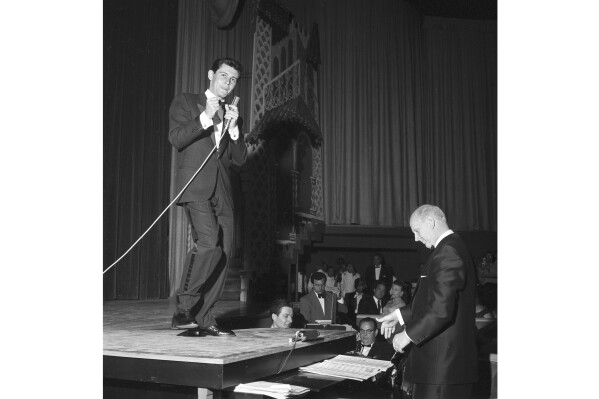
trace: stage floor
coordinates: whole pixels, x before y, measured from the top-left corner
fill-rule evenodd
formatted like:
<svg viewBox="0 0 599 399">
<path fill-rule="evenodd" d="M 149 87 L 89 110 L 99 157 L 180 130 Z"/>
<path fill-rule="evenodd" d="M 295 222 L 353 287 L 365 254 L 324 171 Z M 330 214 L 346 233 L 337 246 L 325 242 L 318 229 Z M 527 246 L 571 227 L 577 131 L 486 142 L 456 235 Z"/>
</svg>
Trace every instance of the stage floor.
<svg viewBox="0 0 599 399">
<path fill-rule="evenodd" d="M 280 367 L 285 364 L 284 371 L 320 361 L 351 349 L 355 346 L 355 332 L 321 330 L 321 340 L 311 342 L 299 342 L 286 363 L 284 361 L 293 345 L 289 341 L 296 330 L 263 328 L 233 329 L 237 336 L 229 337 L 191 337 L 177 336 L 182 331 L 170 329 L 172 313 L 168 300 L 136 301 L 121 300 L 104 302 L 104 332 L 103 336 L 104 378 L 131 381 L 140 381 L 217 389 L 222 389 L 276 374 Z M 243 319 L 255 321 L 268 316 L 263 307 L 236 302 L 222 301 L 217 304 L 216 312 L 218 321 Z"/>
</svg>

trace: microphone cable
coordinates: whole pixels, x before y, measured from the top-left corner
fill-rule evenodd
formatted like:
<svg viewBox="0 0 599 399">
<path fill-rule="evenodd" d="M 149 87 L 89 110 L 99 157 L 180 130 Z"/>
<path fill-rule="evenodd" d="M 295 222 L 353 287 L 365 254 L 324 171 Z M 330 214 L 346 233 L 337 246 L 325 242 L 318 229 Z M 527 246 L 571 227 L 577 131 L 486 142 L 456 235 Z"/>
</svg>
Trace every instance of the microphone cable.
<svg viewBox="0 0 599 399">
<path fill-rule="evenodd" d="M 103 271 L 103 275 L 104 274 L 122 259 L 147 233 L 154 225 L 173 204 L 181 195 L 185 189 L 186 189 L 203 167 L 215 150 L 217 150 L 218 144 L 216 144 L 204 161 L 187 183 L 175 197 L 171 202 L 154 221 L 148 228 L 131 246 L 128 250 L 111 265 Z M 223 126 L 221 136 L 222 138 L 228 130 L 231 120 L 232 119 L 228 119 L 223 122 Z M 239 97 L 235 96 L 231 104 L 235 106 L 239 103 Z"/>
<path fill-rule="evenodd" d="M 282 370 L 286 364 L 291 354 L 295 348 L 297 343 L 297 342 L 301 340 L 300 335 L 300 331 L 297 331 L 295 334 L 294 338 L 292 338 L 293 342 L 293 346 L 284 361 L 282 365 L 279 369 L 276 374 L 278 375 Z"/>
<path fill-rule="evenodd" d="M 217 150 L 218 144 L 216 144 L 199 168 L 187 183 L 177 195 L 171 202 L 154 221 L 148 228 L 131 246 L 128 250 L 111 265 L 103 271 L 103 275 L 104 274 L 122 259 L 147 233 L 154 225 L 173 204 L 177 199 L 189 185 L 200 171 L 213 153 Z M 223 137 L 228 130 L 229 126 L 231 122 L 231 119 L 227 119 L 223 121 L 221 137 Z M 238 103 L 240 98 L 236 95 L 230 105 L 236 106 Z"/>
<path fill-rule="evenodd" d="M 142 235 L 132 244 L 128 250 L 111 265 L 103 271 L 103 275 L 104 274 L 120 261 L 123 257 L 129 253 L 133 248 L 148 232 L 156 223 L 181 195 L 183 192 L 189 185 L 204 166 L 207 161 L 217 148 L 216 144 L 204 161 L 198 169 L 186 184 L 170 203 L 154 221 Z"/>
</svg>

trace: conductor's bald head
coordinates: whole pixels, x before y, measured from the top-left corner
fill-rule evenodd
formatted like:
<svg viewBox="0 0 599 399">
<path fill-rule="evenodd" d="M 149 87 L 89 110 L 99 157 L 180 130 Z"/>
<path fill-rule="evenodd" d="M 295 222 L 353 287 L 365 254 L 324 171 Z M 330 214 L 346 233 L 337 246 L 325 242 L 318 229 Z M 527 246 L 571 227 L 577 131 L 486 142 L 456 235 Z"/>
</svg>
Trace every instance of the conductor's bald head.
<svg viewBox="0 0 599 399">
<path fill-rule="evenodd" d="M 431 248 L 436 242 L 439 237 L 449 229 L 444 212 L 438 207 L 434 205 L 422 205 L 413 212 L 410 218 L 410 226 L 415 236 L 415 241 L 421 241 L 427 248 Z"/>
</svg>

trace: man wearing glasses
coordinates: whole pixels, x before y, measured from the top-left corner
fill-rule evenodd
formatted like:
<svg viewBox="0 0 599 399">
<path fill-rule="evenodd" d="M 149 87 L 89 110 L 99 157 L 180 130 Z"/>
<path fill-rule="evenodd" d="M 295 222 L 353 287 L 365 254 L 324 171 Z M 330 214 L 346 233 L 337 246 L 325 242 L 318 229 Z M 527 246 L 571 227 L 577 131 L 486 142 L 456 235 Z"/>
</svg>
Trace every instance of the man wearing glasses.
<svg viewBox="0 0 599 399">
<path fill-rule="evenodd" d="M 376 359 L 387 360 L 391 359 L 395 352 L 391 344 L 382 339 L 376 340 L 379 332 L 377 328 L 376 321 L 370 317 L 362 318 L 359 324 L 359 340 L 354 354 Z"/>
</svg>

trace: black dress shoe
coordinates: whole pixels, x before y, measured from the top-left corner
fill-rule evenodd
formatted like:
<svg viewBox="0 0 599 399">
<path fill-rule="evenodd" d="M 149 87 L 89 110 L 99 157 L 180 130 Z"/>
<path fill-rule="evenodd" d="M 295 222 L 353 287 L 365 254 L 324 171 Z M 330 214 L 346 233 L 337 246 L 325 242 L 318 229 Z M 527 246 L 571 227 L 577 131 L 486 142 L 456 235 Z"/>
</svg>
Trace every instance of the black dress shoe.
<svg viewBox="0 0 599 399">
<path fill-rule="evenodd" d="M 194 318 L 191 315 L 189 311 L 182 313 L 176 313 L 173 315 L 171 327 L 173 329 L 193 329 L 198 327 L 198 325 Z"/>
<path fill-rule="evenodd" d="M 194 337 L 203 337 L 208 335 L 208 334 L 204 332 L 199 328 L 194 328 L 190 329 L 187 329 L 177 335 L 177 336 Z"/>
<path fill-rule="evenodd" d="M 235 336 L 234 332 L 228 329 L 223 327 L 219 327 L 218 325 L 213 325 L 208 327 L 198 329 L 202 332 L 208 335 L 217 336 Z"/>
</svg>

